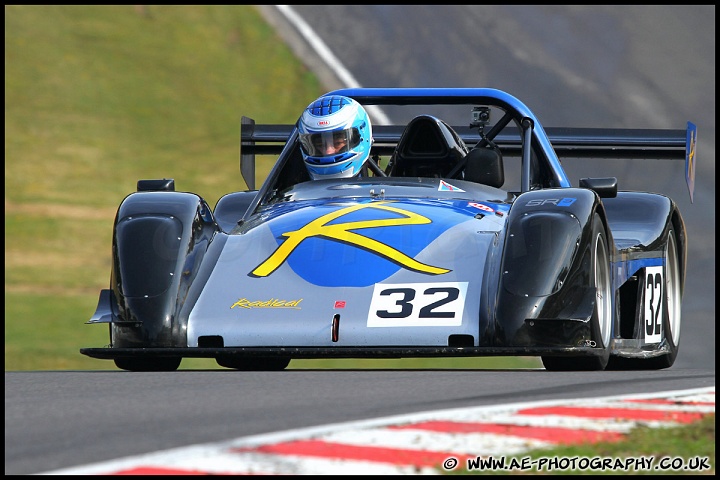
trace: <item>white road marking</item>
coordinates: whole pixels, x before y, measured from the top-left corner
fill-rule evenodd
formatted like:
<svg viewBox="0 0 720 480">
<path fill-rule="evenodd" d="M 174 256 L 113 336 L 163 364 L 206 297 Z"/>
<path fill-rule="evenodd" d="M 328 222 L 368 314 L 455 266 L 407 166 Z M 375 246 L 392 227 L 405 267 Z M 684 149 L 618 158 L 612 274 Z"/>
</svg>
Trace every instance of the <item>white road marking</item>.
<svg viewBox="0 0 720 480">
<path fill-rule="evenodd" d="M 359 83 L 342 62 L 322 40 L 300 15 L 299 16 L 290 5 L 276 5 L 277 9 L 298 31 L 303 38 L 318 55 L 327 66 L 332 69 L 346 88 L 362 88 Z M 376 105 L 370 105 L 366 107 L 372 119 L 372 123 L 380 125 L 386 125 L 390 124 L 390 120 L 381 108 Z"/>
</svg>

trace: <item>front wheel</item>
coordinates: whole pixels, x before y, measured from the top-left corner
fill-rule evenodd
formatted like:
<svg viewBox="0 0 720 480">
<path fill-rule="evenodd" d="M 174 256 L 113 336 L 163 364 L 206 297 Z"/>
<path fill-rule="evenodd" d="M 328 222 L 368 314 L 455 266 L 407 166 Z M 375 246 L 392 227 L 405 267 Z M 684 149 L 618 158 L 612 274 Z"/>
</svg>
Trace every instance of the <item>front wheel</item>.
<svg viewBox="0 0 720 480">
<path fill-rule="evenodd" d="M 591 259 L 591 280 L 596 291 L 595 304 L 591 321 L 593 325 L 592 331 L 597 347 L 602 349 L 602 354 L 598 356 L 584 357 L 564 357 L 542 356 L 542 362 L 546 369 L 553 371 L 585 371 L 604 370 L 609 362 L 610 354 L 610 345 L 612 330 L 612 288 L 611 281 L 608 243 L 604 226 L 597 212 L 593 218 L 592 228 Z"/>
<path fill-rule="evenodd" d="M 156 358 L 118 358 L 114 359 L 114 362 L 117 367 L 124 370 L 133 371 L 155 372 L 164 371 L 174 371 L 178 369 L 182 359 L 181 357 L 158 357 Z"/>
<path fill-rule="evenodd" d="M 663 331 L 663 341 L 667 351 L 661 355 L 647 358 L 632 358 L 612 357 L 607 369 L 618 370 L 654 370 L 668 368 L 673 365 L 678 354 L 681 324 L 681 302 L 682 294 L 679 257 L 676 239 L 674 231 L 670 229 L 665 251 L 664 286 L 662 308 L 664 308 L 662 323 Z"/>
</svg>

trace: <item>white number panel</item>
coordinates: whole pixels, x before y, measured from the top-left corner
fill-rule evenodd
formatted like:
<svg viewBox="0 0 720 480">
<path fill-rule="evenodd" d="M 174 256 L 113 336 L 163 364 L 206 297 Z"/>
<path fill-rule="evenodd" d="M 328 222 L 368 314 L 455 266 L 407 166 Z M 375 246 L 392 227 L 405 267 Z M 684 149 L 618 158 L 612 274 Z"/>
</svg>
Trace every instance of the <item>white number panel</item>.
<svg viewBox="0 0 720 480">
<path fill-rule="evenodd" d="M 437 283 L 377 284 L 375 286 L 368 316 L 367 327 L 402 327 L 425 326 L 461 326 L 467 291 L 468 282 L 439 282 Z"/>
<path fill-rule="evenodd" d="M 645 274 L 646 276 L 644 298 L 644 315 L 645 321 L 644 325 L 645 339 L 645 343 L 657 343 L 661 341 L 662 337 L 663 304 L 664 292 L 663 266 L 656 266 L 654 267 L 645 267 Z"/>
</svg>

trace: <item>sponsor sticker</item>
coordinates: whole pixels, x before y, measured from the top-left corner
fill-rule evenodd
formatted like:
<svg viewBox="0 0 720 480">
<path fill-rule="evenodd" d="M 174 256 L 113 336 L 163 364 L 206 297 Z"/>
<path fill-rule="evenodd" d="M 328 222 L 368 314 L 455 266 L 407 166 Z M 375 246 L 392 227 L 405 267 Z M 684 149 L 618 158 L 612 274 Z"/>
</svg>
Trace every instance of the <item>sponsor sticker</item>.
<svg viewBox="0 0 720 480">
<path fill-rule="evenodd" d="M 526 204 L 526 206 L 543 206 L 547 205 L 562 206 L 570 206 L 578 199 L 570 197 L 565 198 L 553 198 L 541 199 L 529 200 Z"/>
<path fill-rule="evenodd" d="M 461 188 L 455 186 L 448 183 L 443 180 L 441 180 L 438 187 L 438 191 L 447 191 L 464 192 L 464 190 L 460 189 Z"/>
<path fill-rule="evenodd" d="M 494 209 L 486 205 L 479 203 L 475 202 L 471 202 L 467 205 L 489 213 L 493 213 Z"/>
<path fill-rule="evenodd" d="M 268 300 L 250 300 L 246 298 L 242 298 L 230 306 L 231 309 L 236 307 L 248 309 L 259 308 L 281 308 L 302 309 L 299 305 L 303 300 L 302 298 L 293 300 L 287 300 L 275 298 L 271 298 Z"/>
</svg>

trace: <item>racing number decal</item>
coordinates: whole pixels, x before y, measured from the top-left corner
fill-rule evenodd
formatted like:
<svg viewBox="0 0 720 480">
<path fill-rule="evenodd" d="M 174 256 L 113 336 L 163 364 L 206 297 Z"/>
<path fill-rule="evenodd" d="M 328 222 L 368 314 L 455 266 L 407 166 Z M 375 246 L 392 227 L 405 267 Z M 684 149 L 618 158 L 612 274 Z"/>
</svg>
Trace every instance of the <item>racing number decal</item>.
<svg viewBox="0 0 720 480">
<path fill-rule="evenodd" d="M 423 326 L 461 326 L 467 288 L 467 282 L 445 282 L 440 283 L 382 284 L 376 284 L 368 315 L 368 327 L 400 327 Z"/>
<path fill-rule="evenodd" d="M 379 318 L 408 318 L 412 313 L 413 306 L 410 302 L 415 298 L 415 290 L 408 288 L 389 288 L 391 289 L 382 290 L 378 295 L 385 296 L 396 296 L 393 294 L 400 294 L 401 296 L 397 301 L 396 299 L 394 306 L 400 307 L 400 310 L 396 312 L 392 312 L 388 310 L 378 310 L 376 313 Z"/>
<path fill-rule="evenodd" d="M 437 311 L 441 306 L 450 303 L 459 298 L 459 289 L 454 287 L 448 288 L 430 288 L 423 293 L 427 294 L 446 293 L 446 297 L 441 299 L 422 308 L 420 312 L 420 318 L 454 318 L 454 312 Z"/>
<path fill-rule="evenodd" d="M 662 338 L 663 302 L 664 295 L 663 266 L 645 267 L 644 317 L 645 321 L 644 326 L 646 343 L 659 343 Z"/>
<path fill-rule="evenodd" d="M 453 318 L 455 314 L 452 312 L 434 310 L 459 298 L 459 289 L 455 287 L 444 287 L 442 288 L 429 288 L 422 293 L 425 295 L 433 295 L 437 293 L 446 293 L 446 297 L 421 308 L 418 318 Z M 380 291 L 380 295 L 392 295 L 397 293 L 401 294 L 401 298 L 396 301 L 395 305 L 400 307 L 400 311 L 396 312 L 391 312 L 387 310 L 380 310 L 376 312 L 379 317 L 384 318 L 404 318 L 409 317 L 412 313 L 413 306 L 411 302 L 415 297 L 415 290 L 408 288 L 395 289 L 392 288 Z"/>
</svg>

